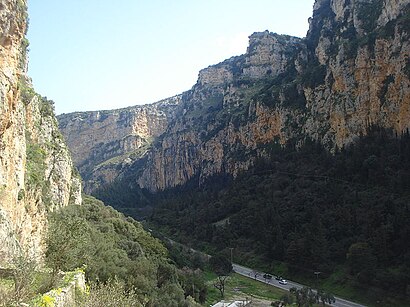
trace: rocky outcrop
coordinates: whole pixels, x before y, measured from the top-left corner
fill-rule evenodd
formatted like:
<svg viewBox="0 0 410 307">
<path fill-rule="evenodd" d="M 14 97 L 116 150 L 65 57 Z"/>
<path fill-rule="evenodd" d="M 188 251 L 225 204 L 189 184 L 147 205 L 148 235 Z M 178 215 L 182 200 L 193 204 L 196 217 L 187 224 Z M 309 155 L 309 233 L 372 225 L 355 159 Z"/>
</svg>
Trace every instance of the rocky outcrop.
<svg viewBox="0 0 410 307">
<path fill-rule="evenodd" d="M 181 96 L 175 96 L 150 105 L 138 106 L 109 111 L 81 112 L 58 115 L 59 126 L 65 137 L 67 143 L 71 150 L 74 162 L 83 178 L 85 191 L 89 192 L 101 185 L 111 182 L 121 174 L 123 170 L 130 166 L 134 161 L 143 157 L 150 147 L 153 140 L 164 132 L 169 123 L 175 118 L 181 98 Z"/>
<path fill-rule="evenodd" d="M 44 248 L 44 238 L 47 227 L 47 213 L 70 202 L 81 204 L 81 183 L 74 171 L 69 152 L 59 132 L 51 103 L 35 94 L 29 80 L 26 76 L 26 49 L 28 45 L 25 36 L 27 24 L 26 1 L 18 0 L 0 0 L 0 145 L 0 241 L 4 244 L 0 245 L 0 265 L 7 265 L 12 257 L 19 253 L 24 252 L 40 261 Z"/>
<path fill-rule="evenodd" d="M 285 71 L 287 66 L 292 58 L 291 58 L 301 47 L 301 39 L 294 37 L 269 33 L 269 31 L 259 33 L 255 33 L 249 37 L 249 45 L 245 57 L 245 61 L 242 73 L 242 77 L 259 78 L 263 78 L 267 76 L 276 76 Z"/>
<path fill-rule="evenodd" d="M 366 134 L 369 128 L 376 125 L 393 131 L 399 136 L 410 128 L 410 91 L 409 0 L 372 0 L 316 0 L 309 30 L 305 39 L 265 32 L 251 34 L 249 46 L 246 53 L 200 71 L 198 81 L 191 90 L 181 95 L 179 114 L 168 125 L 144 156 L 144 160 L 136 160 L 125 168 L 129 170 L 127 178 L 133 178 L 140 187 L 155 191 L 184 184 L 191 179 L 197 179 L 200 183 L 215 174 L 224 173 L 235 176 L 242 171 L 252 167 L 256 159 L 266 156 L 272 147 L 293 143 L 298 146 L 308 139 L 316 140 L 332 151 L 351 143 L 360 135 Z"/>
<path fill-rule="evenodd" d="M 199 72 L 198 81 L 194 90 L 205 87 L 208 88 L 229 84 L 233 82 L 239 78 L 244 79 L 258 79 L 277 76 L 284 72 L 291 58 L 302 46 L 302 41 L 300 38 L 272 33 L 266 31 L 252 34 L 249 38 L 249 46 L 246 53 L 241 56 L 233 57 L 219 64 L 207 67 Z"/>
</svg>

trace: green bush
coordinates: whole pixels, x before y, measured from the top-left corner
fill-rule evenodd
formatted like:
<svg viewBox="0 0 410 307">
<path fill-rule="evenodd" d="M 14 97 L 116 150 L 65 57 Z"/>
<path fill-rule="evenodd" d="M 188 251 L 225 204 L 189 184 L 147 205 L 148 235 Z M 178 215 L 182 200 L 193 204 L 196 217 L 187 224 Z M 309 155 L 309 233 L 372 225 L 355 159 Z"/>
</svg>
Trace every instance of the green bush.
<svg viewBox="0 0 410 307">
<path fill-rule="evenodd" d="M 29 85 L 27 81 L 23 75 L 19 80 L 18 85 L 20 92 L 21 97 L 21 101 L 26 105 L 28 105 L 37 94 L 35 92 L 31 85 Z"/>
<path fill-rule="evenodd" d="M 46 99 L 48 98 L 46 97 L 42 97 L 40 101 L 40 113 L 42 117 L 53 117 L 55 113 L 55 110 L 54 101 Z"/>
<path fill-rule="evenodd" d="M 45 162 L 46 154 L 45 150 L 38 144 L 28 142 L 26 152 L 26 185 L 33 187 L 39 187 L 43 186 L 45 179 L 45 174 L 46 166 Z"/>
</svg>

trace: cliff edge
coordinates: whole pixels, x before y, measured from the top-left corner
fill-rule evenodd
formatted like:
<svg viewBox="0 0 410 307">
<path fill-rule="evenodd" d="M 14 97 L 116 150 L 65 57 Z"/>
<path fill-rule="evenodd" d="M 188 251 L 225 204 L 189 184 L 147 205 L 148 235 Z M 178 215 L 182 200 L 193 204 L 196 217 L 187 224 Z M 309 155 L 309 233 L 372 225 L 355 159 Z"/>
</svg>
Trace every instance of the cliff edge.
<svg viewBox="0 0 410 307">
<path fill-rule="evenodd" d="M 0 247 L 0 266 L 7 266 L 12 258 L 23 252 L 40 261 L 44 251 L 44 238 L 47 228 L 47 213 L 70 203 L 81 204 L 81 181 L 74 169 L 69 151 L 58 128 L 53 108 L 53 103 L 35 93 L 27 74 L 27 52 L 28 42 L 25 37 L 27 26 L 27 4 L 25 0 L 0 0 L 0 239 L 2 243 Z"/>
</svg>

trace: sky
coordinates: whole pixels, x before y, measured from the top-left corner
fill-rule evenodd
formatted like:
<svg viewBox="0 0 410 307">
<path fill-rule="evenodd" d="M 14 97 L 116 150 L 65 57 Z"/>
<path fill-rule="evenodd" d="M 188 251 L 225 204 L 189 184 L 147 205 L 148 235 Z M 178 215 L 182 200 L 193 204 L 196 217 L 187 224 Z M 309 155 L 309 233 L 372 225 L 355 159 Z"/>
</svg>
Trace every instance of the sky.
<svg viewBox="0 0 410 307">
<path fill-rule="evenodd" d="M 311 17 L 314 0 L 94 0 L 28 0 L 29 14 L 29 74 L 38 93 L 54 101 L 57 114 L 79 111 L 105 110 L 155 102 L 190 89 L 196 83 L 199 70 L 220 62 L 233 56 L 245 53 L 248 45 L 248 37 L 254 32 L 268 31 L 301 37 L 305 37 L 308 27 L 308 18 Z"/>
</svg>

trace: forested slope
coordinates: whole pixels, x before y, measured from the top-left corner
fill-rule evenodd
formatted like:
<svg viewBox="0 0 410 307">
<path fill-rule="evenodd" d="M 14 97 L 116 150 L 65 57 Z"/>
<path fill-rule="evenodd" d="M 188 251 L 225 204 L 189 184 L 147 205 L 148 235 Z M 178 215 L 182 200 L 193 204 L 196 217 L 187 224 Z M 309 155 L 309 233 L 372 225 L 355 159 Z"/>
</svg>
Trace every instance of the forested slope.
<svg viewBox="0 0 410 307">
<path fill-rule="evenodd" d="M 296 151 L 292 145 L 285 148 L 273 145 L 267 149 L 270 153 L 269 157 L 258 160 L 254 168 L 235 179 L 225 176 L 215 176 L 198 188 L 193 188 L 189 184 L 183 187 L 151 195 L 141 190 L 136 190 L 134 195 L 145 195 L 139 199 L 141 203 L 152 203 L 156 206 L 149 220 L 152 225 L 178 240 L 212 252 L 224 251 L 229 255 L 229 248 L 234 248 L 236 261 L 264 267 L 276 271 L 278 263 L 285 263 L 289 273 L 314 276 L 313 271 L 322 271 L 321 278 L 327 278 L 340 269 L 343 273 L 337 282 L 341 285 L 346 283 L 364 292 L 373 291 L 377 294 L 383 287 L 398 296 L 404 296 L 408 290 L 410 251 L 408 240 L 410 235 L 410 137 L 406 133 L 399 139 L 383 129 L 373 128 L 368 136 L 362 137 L 355 143 L 332 155 L 317 142 L 308 142 Z M 108 196 L 107 200 L 115 205 L 115 200 Z"/>
</svg>

